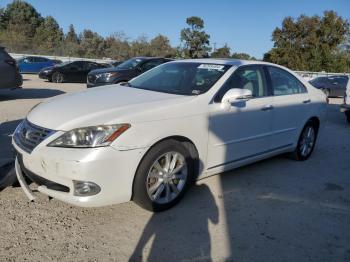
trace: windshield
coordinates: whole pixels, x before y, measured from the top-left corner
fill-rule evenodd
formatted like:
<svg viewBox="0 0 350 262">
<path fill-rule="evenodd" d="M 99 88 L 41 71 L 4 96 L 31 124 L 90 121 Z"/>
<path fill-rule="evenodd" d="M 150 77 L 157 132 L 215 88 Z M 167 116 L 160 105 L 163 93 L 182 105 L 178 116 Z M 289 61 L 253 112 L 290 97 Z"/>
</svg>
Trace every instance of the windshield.
<svg viewBox="0 0 350 262">
<path fill-rule="evenodd" d="M 65 61 L 67 62 L 63 62 L 59 64 L 54 65 L 57 67 L 61 67 L 66 65 L 72 63 L 71 61 Z"/>
<path fill-rule="evenodd" d="M 128 60 L 127 60 L 124 62 L 116 66 L 118 67 L 115 68 L 122 69 L 133 69 L 139 65 L 140 63 L 144 61 L 144 59 L 138 58 L 133 58 Z"/>
<path fill-rule="evenodd" d="M 160 92 L 184 95 L 198 95 L 206 92 L 217 82 L 230 67 L 229 65 L 208 64 L 183 62 L 177 62 L 173 63 L 167 63 L 157 67 L 143 74 L 129 82 L 130 86 L 137 88 Z"/>
</svg>

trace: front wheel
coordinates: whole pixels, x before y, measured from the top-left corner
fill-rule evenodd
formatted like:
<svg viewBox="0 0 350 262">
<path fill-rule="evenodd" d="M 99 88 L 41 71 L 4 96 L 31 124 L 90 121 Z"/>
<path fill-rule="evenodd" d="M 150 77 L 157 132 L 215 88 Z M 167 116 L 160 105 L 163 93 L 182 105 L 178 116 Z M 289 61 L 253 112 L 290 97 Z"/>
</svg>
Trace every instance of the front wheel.
<svg viewBox="0 0 350 262">
<path fill-rule="evenodd" d="M 318 129 L 316 124 L 312 121 L 309 121 L 304 127 L 299 138 L 297 146 L 295 150 L 292 154 L 292 156 L 295 160 L 302 161 L 307 160 L 311 155 L 314 149 L 316 142 Z"/>
<path fill-rule="evenodd" d="M 64 81 L 64 75 L 62 73 L 56 72 L 52 75 L 51 79 L 53 83 L 63 83 Z"/>
<path fill-rule="evenodd" d="M 179 202 L 190 185 L 192 181 L 194 170 L 193 160 L 185 146 L 182 143 L 175 140 L 167 140 L 156 145 L 149 151 L 141 162 L 136 173 L 133 189 L 133 201 L 143 208 L 148 210 L 157 212 L 166 210 L 172 207 Z"/>
</svg>

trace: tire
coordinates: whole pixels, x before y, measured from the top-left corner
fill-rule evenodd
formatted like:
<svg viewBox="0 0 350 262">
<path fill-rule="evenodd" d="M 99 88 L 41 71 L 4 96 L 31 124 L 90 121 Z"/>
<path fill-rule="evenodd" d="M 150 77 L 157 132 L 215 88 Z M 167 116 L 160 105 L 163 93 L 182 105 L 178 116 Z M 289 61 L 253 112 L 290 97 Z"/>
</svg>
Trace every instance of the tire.
<svg viewBox="0 0 350 262">
<path fill-rule="evenodd" d="M 322 90 L 326 96 L 327 97 L 329 97 L 330 94 L 330 90 L 328 89 L 322 89 Z"/>
<path fill-rule="evenodd" d="M 175 140 L 170 139 L 159 143 L 154 146 L 149 150 L 141 161 L 135 175 L 133 190 L 133 196 L 132 200 L 141 207 L 150 211 L 158 212 L 166 210 L 172 207 L 178 203 L 192 183 L 195 171 L 194 166 L 194 161 L 190 154 L 189 150 L 182 143 Z M 171 171 L 173 168 L 174 172 Z M 175 164 L 173 164 L 173 159 Z"/>
<path fill-rule="evenodd" d="M 51 78 L 51 81 L 54 83 L 63 83 L 64 81 L 64 76 L 63 74 L 59 72 L 55 72 L 55 74 L 54 72 Z"/>
<path fill-rule="evenodd" d="M 350 110 L 348 111 L 346 111 L 345 114 L 346 118 L 348 123 L 350 124 Z"/>
<path fill-rule="evenodd" d="M 14 163 L 15 162 L 10 162 L 0 167 L 0 191 L 1 191 L 7 187 L 14 185 L 17 181 L 17 177 L 15 172 Z"/>
<path fill-rule="evenodd" d="M 294 160 L 300 161 L 304 161 L 308 159 L 311 155 L 314 149 L 317 140 L 318 128 L 317 124 L 313 121 L 309 120 L 305 125 L 299 137 L 297 146 L 291 156 Z"/>
</svg>

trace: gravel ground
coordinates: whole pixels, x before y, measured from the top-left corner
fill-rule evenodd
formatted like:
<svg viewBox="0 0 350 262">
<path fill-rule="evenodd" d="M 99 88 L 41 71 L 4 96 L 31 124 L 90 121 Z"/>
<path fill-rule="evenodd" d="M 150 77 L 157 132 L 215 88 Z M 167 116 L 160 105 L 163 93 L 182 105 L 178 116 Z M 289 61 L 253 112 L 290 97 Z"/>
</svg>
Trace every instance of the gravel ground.
<svg viewBox="0 0 350 262">
<path fill-rule="evenodd" d="M 142 210 L 132 202 L 108 207 L 88 209 L 73 207 L 42 195 L 33 203 L 29 203 L 19 187 L 7 188 L 0 193 L 0 261 L 138 261 L 142 260 L 159 261 L 319 261 L 350 261 L 350 127 L 339 110 L 340 99 L 332 99 L 329 108 L 329 119 L 312 157 L 307 162 L 296 162 L 282 156 L 277 157 L 229 172 L 202 180 L 191 189 L 180 204 L 167 212 L 155 214 Z M 24 90 L 0 91 L 0 165 L 9 161 L 12 157 L 9 136 L 18 123 L 35 104 L 46 98 L 66 92 L 72 92 L 86 88 L 83 84 L 54 84 L 43 81 L 32 75 L 25 75 Z"/>
</svg>

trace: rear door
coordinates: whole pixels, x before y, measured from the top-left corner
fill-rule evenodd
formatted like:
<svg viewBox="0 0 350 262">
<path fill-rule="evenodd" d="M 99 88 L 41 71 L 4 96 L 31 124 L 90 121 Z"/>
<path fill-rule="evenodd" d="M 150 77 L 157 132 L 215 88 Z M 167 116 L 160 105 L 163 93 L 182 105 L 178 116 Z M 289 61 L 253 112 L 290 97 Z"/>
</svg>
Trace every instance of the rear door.
<svg viewBox="0 0 350 262">
<path fill-rule="evenodd" d="M 299 135 L 299 132 L 306 122 L 308 117 L 308 107 L 312 102 L 307 92 L 306 88 L 295 76 L 283 69 L 272 66 L 266 66 L 265 70 L 269 84 L 269 87 L 273 96 L 272 104 L 273 108 L 272 113 L 272 133 L 270 143 L 271 148 L 281 148 L 293 145 Z"/>
</svg>

